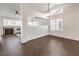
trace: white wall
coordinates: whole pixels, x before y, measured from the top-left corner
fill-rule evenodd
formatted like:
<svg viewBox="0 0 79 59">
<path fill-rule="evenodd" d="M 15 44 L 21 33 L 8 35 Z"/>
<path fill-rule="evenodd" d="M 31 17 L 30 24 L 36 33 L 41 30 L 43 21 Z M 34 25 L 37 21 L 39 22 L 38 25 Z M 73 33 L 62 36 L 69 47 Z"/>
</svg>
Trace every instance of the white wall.
<svg viewBox="0 0 79 59">
<path fill-rule="evenodd" d="M 1 36 L 2 34 L 3 36 L 3 19 L 4 18 L 0 17 L 0 43 L 2 39 Z"/>
<path fill-rule="evenodd" d="M 47 30 L 48 32 L 48 27 L 46 26 L 28 26 L 27 29 L 27 31 L 25 31 L 26 35 L 25 38 L 26 36 L 26 40 L 21 41 L 23 42 L 23 43 L 28 41 L 31 40 L 32 40 L 39 37 L 43 36 L 48 35 Z"/>
<path fill-rule="evenodd" d="M 0 35 L 3 35 L 3 18 L 0 17 Z"/>
<path fill-rule="evenodd" d="M 21 38 L 21 42 L 23 43 L 36 38 L 47 35 L 48 33 L 48 27 L 46 26 L 29 26 L 27 25 L 28 21 L 27 22 L 29 14 L 31 16 L 32 16 L 36 17 L 34 16 L 38 17 L 45 18 L 44 14 L 41 13 L 29 8 L 30 7 L 26 7 L 26 5 L 22 4 L 21 6 L 22 18 L 21 16 L 22 20 L 22 29 L 21 33 L 22 31 Z"/>
<path fill-rule="evenodd" d="M 50 33 L 50 35 L 53 35 L 61 37 L 68 38 L 75 40 L 78 40 L 79 42 L 79 4 L 65 4 L 64 7 L 64 12 L 61 14 L 55 16 L 55 18 L 62 18 L 63 20 L 63 31 L 61 32 L 56 31 L 58 32 L 56 32 L 51 30 Z M 54 18 L 53 17 L 53 19 L 54 19 Z"/>
<path fill-rule="evenodd" d="M 41 25 L 37 26 L 33 26 L 25 25 L 26 26 L 22 26 L 22 37 L 21 41 L 22 43 L 26 42 L 30 40 L 32 40 L 39 37 L 43 36 L 48 35 L 48 26 L 39 26 Z M 26 21 L 25 23 L 27 23 Z M 24 23 L 24 22 L 23 21 L 23 23 Z M 24 28 L 23 29 L 23 27 L 24 27 Z"/>
<path fill-rule="evenodd" d="M 43 36 L 48 35 L 48 26 L 46 25 L 40 25 L 36 26 L 30 25 L 27 23 L 29 22 L 28 19 L 30 20 L 27 16 L 25 20 L 24 18 L 22 21 L 22 31 L 21 42 L 23 43 L 28 41 L 31 40 L 38 38 Z M 23 17 L 24 17 L 24 16 L 23 15 Z M 31 17 L 30 16 L 30 18 L 31 18 Z"/>
</svg>

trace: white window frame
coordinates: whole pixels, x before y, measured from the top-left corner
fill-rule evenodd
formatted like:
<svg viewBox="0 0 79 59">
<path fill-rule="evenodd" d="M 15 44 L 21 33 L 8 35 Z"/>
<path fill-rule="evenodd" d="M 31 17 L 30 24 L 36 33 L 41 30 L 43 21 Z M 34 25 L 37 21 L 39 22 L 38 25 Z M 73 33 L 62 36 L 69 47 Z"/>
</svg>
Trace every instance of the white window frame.
<svg viewBox="0 0 79 59">
<path fill-rule="evenodd" d="M 57 18 L 59 19 L 54 19 L 50 21 L 51 26 L 51 30 L 54 31 L 62 31 L 63 27 L 63 19 L 61 18 Z"/>
</svg>

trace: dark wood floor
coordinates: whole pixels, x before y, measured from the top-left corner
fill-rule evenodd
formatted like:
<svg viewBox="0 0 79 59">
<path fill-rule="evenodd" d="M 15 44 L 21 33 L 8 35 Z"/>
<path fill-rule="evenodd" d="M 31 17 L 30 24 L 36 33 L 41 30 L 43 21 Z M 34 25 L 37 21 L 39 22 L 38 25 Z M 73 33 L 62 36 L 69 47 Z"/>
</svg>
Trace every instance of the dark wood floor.
<svg viewBox="0 0 79 59">
<path fill-rule="evenodd" d="M 20 40 L 17 36 L 13 35 L 9 35 L 4 37 L 3 36 L 3 40 L 0 44 L 0 55 L 5 56 L 79 56 L 79 42 L 77 41 L 66 39 L 52 36 L 47 35 L 49 36 L 46 36 L 36 39 L 29 41 L 26 43 L 22 44 L 21 45 Z"/>
<path fill-rule="evenodd" d="M 1 55 L 6 56 L 10 56 L 23 55 L 22 52 L 22 46 L 20 42 L 20 38 L 19 38 L 15 35 L 7 35 L 3 37 L 3 42 L 2 40 L 1 45 L 2 49 L 1 47 L 2 53 L 0 53 Z"/>
</svg>

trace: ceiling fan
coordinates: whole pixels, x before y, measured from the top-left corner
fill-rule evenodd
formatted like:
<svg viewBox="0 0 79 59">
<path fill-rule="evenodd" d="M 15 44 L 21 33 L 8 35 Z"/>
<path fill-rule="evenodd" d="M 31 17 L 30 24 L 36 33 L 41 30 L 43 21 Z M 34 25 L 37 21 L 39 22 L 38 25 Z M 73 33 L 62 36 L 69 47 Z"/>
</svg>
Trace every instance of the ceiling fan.
<svg viewBox="0 0 79 59">
<path fill-rule="evenodd" d="M 48 3 L 48 8 L 47 8 L 48 9 L 46 15 L 48 17 L 49 20 L 52 15 L 58 14 L 63 12 L 63 7 L 60 7 L 61 6 L 61 3 L 56 3 L 56 5 L 54 5 L 54 7 L 50 8 L 51 6 L 50 6 L 50 3 Z M 57 7 L 57 9 L 52 10 L 52 8 Z M 60 8 L 59 8 L 60 7 Z"/>
<path fill-rule="evenodd" d="M 19 11 L 15 11 L 15 15 L 20 15 Z"/>
<path fill-rule="evenodd" d="M 51 15 L 50 12 L 50 4 L 48 2 L 48 6 L 47 15 L 48 19 Z"/>
</svg>

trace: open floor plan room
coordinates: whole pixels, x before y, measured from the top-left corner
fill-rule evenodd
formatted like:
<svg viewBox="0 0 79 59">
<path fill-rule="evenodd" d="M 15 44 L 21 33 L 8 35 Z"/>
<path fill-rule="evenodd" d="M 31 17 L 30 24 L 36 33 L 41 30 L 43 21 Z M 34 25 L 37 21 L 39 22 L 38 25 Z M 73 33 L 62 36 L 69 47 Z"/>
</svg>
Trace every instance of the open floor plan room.
<svg viewBox="0 0 79 59">
<path fill-rule="evenodd" d="M 79 56 L 79 3 L 0 3 L 0 56 Z"/>
</svg>

